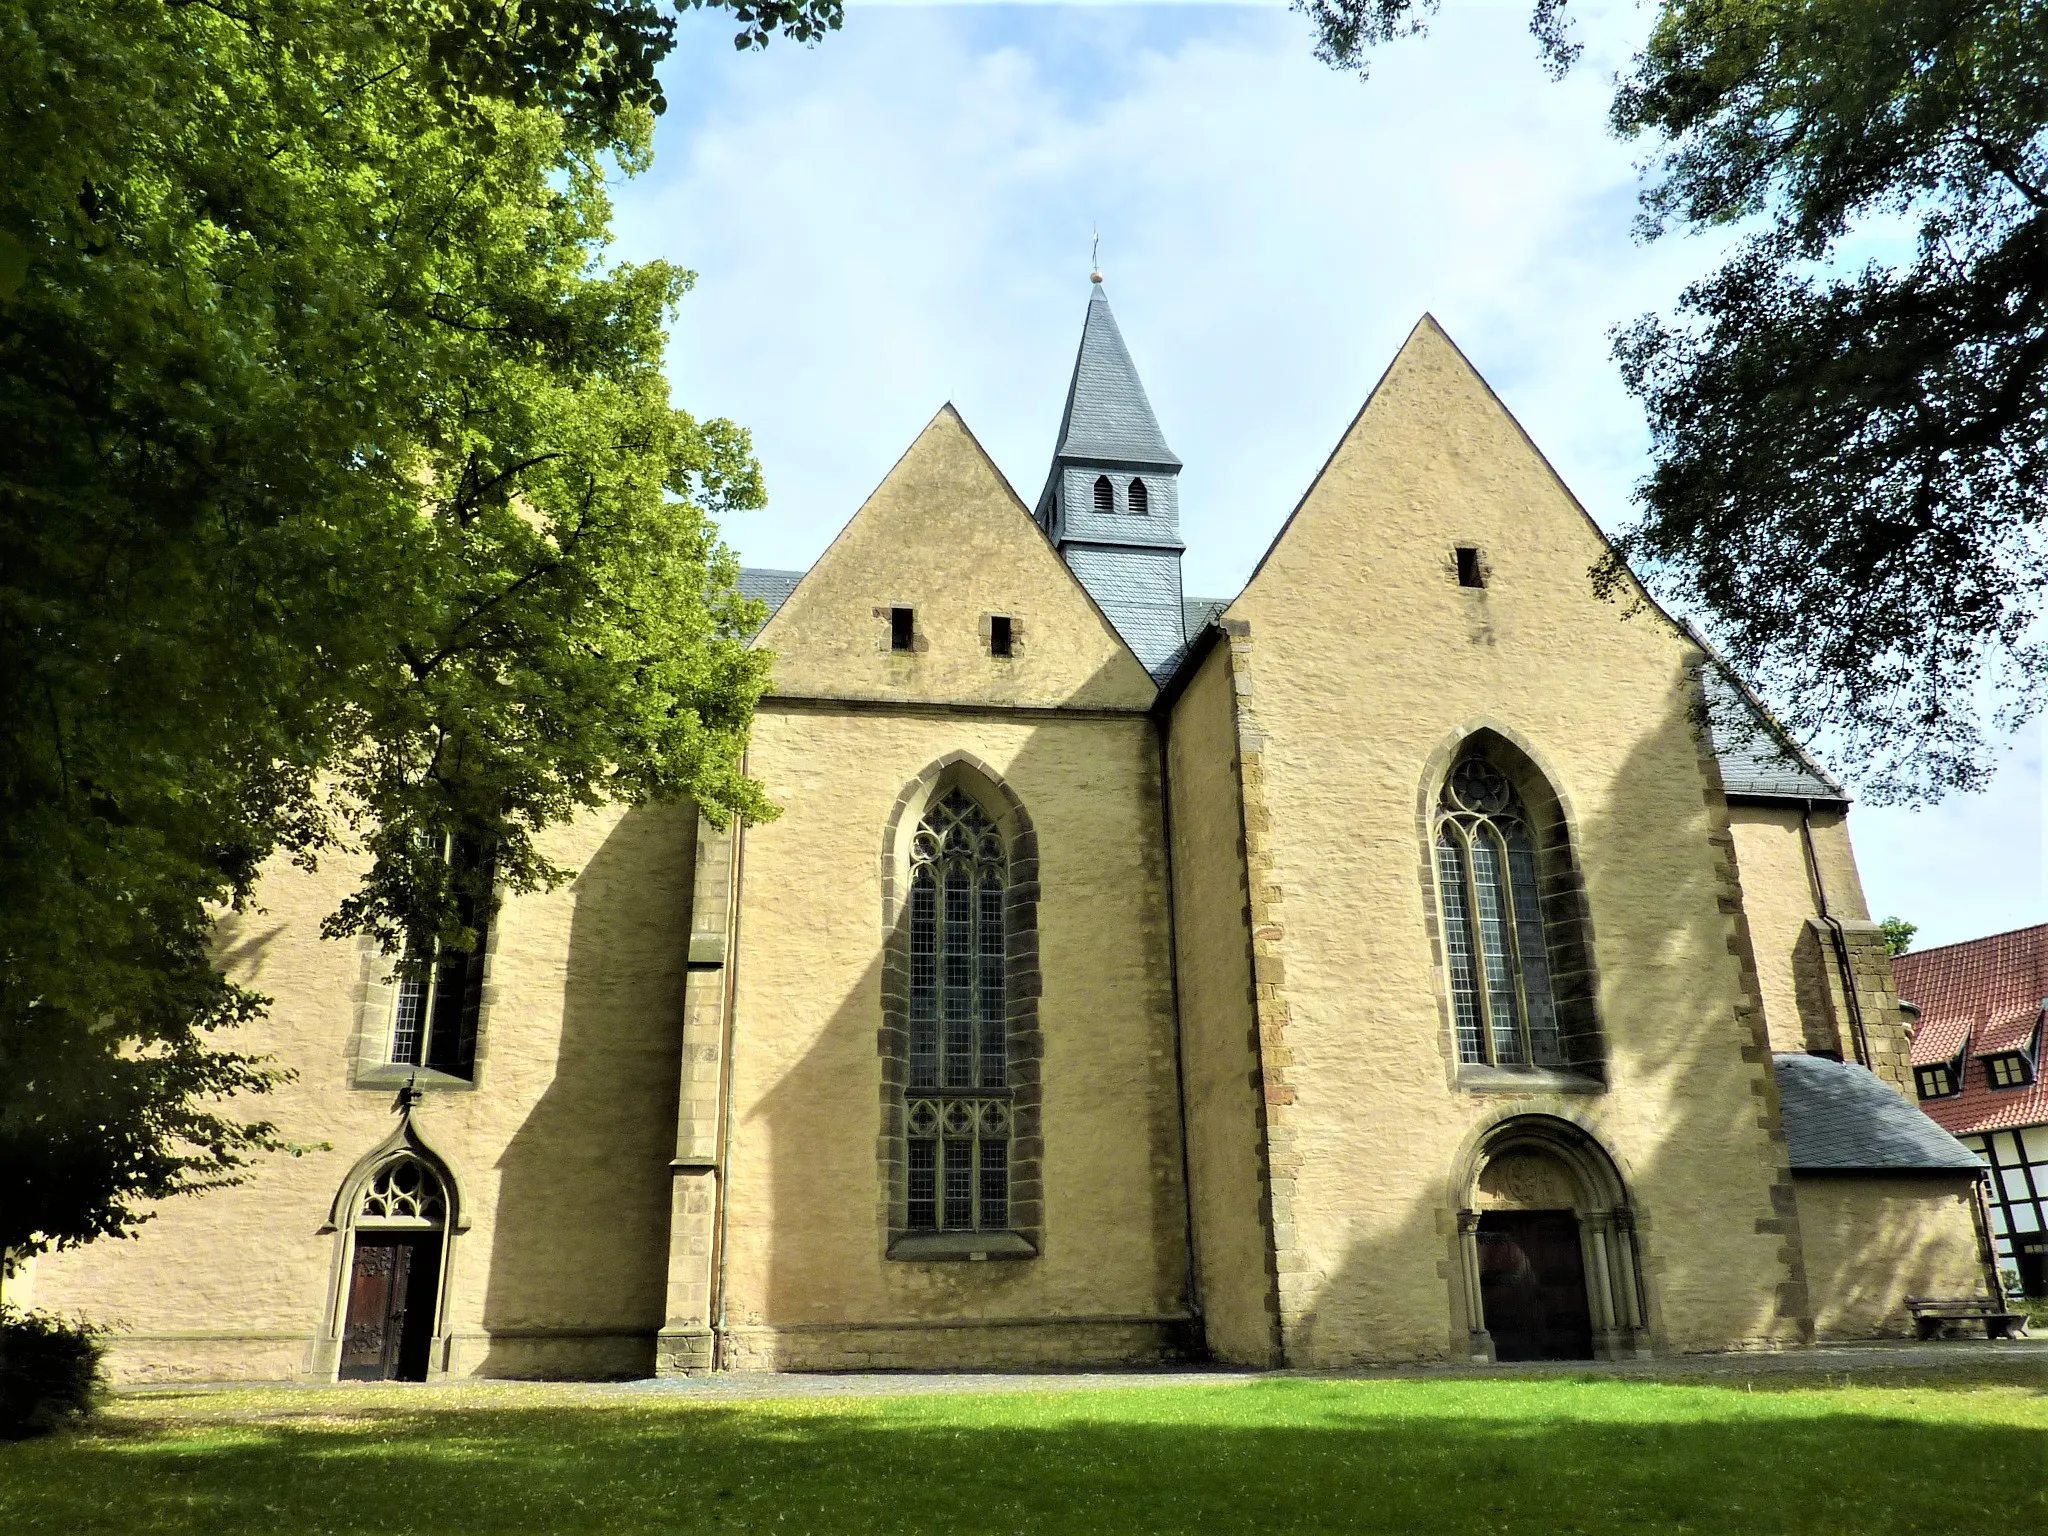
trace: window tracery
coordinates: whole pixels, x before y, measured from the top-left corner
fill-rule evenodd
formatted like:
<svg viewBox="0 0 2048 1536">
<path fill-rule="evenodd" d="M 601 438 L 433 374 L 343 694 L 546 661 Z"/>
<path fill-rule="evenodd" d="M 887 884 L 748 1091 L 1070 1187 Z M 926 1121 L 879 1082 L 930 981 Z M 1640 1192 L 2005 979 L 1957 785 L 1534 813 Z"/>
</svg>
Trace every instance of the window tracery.
<svg viewBox="0 0 2048 1536">
<path fill-rule="evenodd" d="M 439 1226 L 446 1220 L 447 1204 L 441 1180 L 434 1170 L 417 1158 L 404 1155 L 384 1164 L 365 1185 L 358 1205 L 357 1224 Z"/>
<path fill-rule="evenodd" d="M 1565 1066 L 1546 935 L 1537 851 L 1529 817 L 1510 779 L 1481 752 L 1469 751 L 1458 759 L 1445 781 L 1435 819 L 1435 858 L 1459 1062 L 1473 1065 L 1558 1067 Z"/>
<path fill-rule="evenodd" d="M 977 803 L 955 788 L 923 818 L 912 844 L 910 889 L 909 1065 L 905 1109 L 908 1226 L 914 1230 L 988 1230 L 1006 1228 L 1009 1218 L 1010 1081 L 1007 1034 L 1005 896 L 1007 856 L 1002 837 Z"/>
</svg>

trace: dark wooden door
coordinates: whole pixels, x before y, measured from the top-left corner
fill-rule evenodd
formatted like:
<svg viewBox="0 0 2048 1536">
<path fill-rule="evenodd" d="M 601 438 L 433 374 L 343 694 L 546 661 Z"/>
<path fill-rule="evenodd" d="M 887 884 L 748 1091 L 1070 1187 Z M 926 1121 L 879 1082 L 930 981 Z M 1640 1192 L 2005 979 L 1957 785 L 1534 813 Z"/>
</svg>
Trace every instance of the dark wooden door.
<svg viewBox="0 0 2048 1536">
<path fill-rule="evenodd" d="M 1486 1325 L 1499 1360 L 1584 1359 L 1592 1357 L 1592 1331 L 1578 1221 L 1571 1211 L 1482 1213 L 1478 1233 L 1482 1297 Z"/>
<path fill-rule="evenodd" d="M 358 1239 L 352 1268 L 339 1374 L 343 1380 L 425 1380 L 432 1335 L 434 1299 L 438 1279 L 439 1237 L 366 1235 Z"/>
</svg>

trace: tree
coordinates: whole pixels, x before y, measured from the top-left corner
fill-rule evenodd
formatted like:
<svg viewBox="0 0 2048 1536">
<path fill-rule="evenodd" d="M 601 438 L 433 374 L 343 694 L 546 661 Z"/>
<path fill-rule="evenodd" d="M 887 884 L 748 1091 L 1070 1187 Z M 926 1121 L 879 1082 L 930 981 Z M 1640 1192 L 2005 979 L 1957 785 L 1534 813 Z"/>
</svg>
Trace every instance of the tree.
<svg viewBox="0 0 2048 1536">
<path fill-rule="evenodd" d="M 1917 931 L 1917 925 L 1895 916 L 1882 919 L 1879 925 L 1885 944 L 1887 956 L 1895 958 L 1908 952 L 1913 938 Z"/>
<path fill-rule="evenodd" d="M 2038 626 L 2048 552 L 2048 6 L 2041 0 L 1662 0 L 1647 43 L 1617 88 L 1612 127 L 1663 147 L 1644 197 L 1643 232 L 1737 226 L 1749 234 L 1723 269 L 1685 289 L 1673 324 L 1649 316 L 1616 334 L 1616 357 L 1651 419 L 1655 467 L 1638 494 L 1643 515 L 1596 578 L 1611 593 L 1632 559 L 1657 591 L 1699 608 L 1732 660 L 1763 688 L 1798 735 L 1830 734 L 1873 798 L 1920 799 L 1980 785 L 1992 768 L 1985 730 L 2008 731 L 2043 705 L 2048 657 Z M 1425 9 L 1400 0 L 1306 0 L 1328 58 L 1356 64 L 1370 43 L 1417 30 Z M 1554 67 L 1570 62 L 1560 4 L 1538 0 L 1535 28 Z"/>
<path fill-rule="evenodd" d="M 767 659 L 744 648 L 756 618 L 711 518 L 764 499 L 745 432 L 671 409 L 661 367 L 666 316 L 692 279 L 670 265 L 607 265 L 607 176 L 645 166 L 672 23 L 640 0 L 0 0 L 0 884 L 0 1253 L 22 1255 L 132 1229 L 146 1200 L 223 1181 L 280 1134 L 222 1101 L 275 1083 L 273 1065 L 216 1044 L 217 1031 L 259 1015 L 265 1000 L 227 979 L 211 947 L 214 914 L 250 902 L 267 863 L 350 856 L 368 868 L 328 931 L 373 934 L 393 953 L 472 945 L 458 876 L 426 852 L 454 833 L 490 842 L 500 884 L 522 892 L 562 879 L 535 836 L 584 805 L 691 797 L 715 820 L 773 814 L 739 762 Z M 837 0 L 735 5 L 741 47 L 836 26 Z"/>
</svg>

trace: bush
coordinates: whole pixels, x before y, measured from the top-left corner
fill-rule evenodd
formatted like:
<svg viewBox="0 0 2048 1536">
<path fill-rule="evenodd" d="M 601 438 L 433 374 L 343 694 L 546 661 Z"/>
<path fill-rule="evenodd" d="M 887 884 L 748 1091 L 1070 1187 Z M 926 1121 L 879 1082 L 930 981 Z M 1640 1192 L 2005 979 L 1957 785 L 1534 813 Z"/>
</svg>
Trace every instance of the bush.
<svg viewBox="0 0 2048 1536">
<path fill-rule="evenodd" d="M 64 1422 L 84 1418 L 92 1411 L 101 1376 L 102 1347 L 96 1328 L 48 1316 L 0 1307 L 0 1439 L 18 1439 L 46 1433 Z"/>
</svg>

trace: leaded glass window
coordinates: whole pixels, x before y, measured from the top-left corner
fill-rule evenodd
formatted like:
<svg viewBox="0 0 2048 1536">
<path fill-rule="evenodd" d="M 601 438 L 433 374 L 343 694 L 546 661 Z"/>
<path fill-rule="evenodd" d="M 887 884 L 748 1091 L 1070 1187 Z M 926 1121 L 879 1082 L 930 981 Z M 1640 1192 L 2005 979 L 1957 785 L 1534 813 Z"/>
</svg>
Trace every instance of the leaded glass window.
<svg viewBox="0 0 2048 1536">
<path fill-rule="evenodd" d="M 1435 857 L 1457 1046 L 1460 1062 L 1501 1066 L 1559 1066 L 1564 1064 L 1543 919 L 1538 856 L 1527 814 L 1510 780 L 1482 754 L 1469 753 L 1458 761 L 1445 782 L 1436 819 Z"/>
<path fill-rule="evenodd" d="M 1007 1228 L 1011 1112 L 1006 981 L 1005 891 L 1007 860 L 1003 839 L 983 810 L 963 792 L 954 789 L 925 816 L 913 842 L 910 884 L 909 1081 L 906 1096 L 908 1226 L 917 1230 L 986 1230 Z"/>
<path fill-rule="evenodd" d="M 489 917 L 487 902 L 463 888 L 456 898 L 461 921 L 476 934 L 475 944 L 466 952 L 436 947 L 424 954 L 410 951 L 400 965 L 390 1047 L 391 1063 L 417 1066 L 466 1077 L 473 1073 Z M 460 887 L 475 884 L 488 892 L 493 864 L 487 847 L 476 839 L 460 836 L 444 838 L 439 849 Z"/>
</svg>

